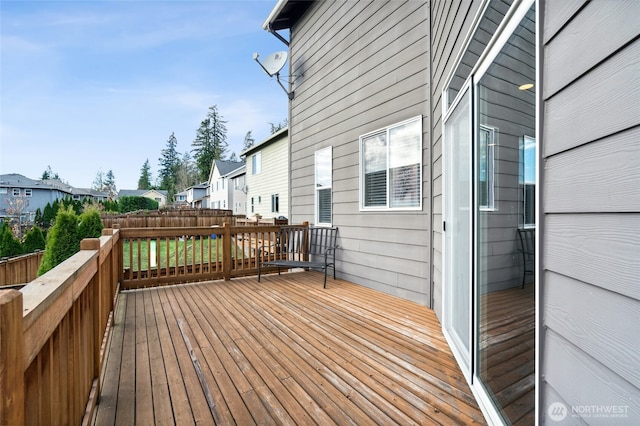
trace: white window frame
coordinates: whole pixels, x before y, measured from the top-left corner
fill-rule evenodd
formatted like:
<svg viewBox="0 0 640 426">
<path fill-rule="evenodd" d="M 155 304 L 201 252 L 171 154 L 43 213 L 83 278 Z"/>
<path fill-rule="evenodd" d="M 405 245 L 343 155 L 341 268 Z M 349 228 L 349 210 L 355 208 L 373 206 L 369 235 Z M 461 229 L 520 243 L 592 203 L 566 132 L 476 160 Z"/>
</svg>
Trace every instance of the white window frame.
<svg viewBox="0 0 640 426">
<path fill-rule="evenodd" d="M 479 132 L 485 132 L 487 135 L 487 154 L 486 158 L 487 188 L 487 204 L 482 204 L 478 200 L 479 209 L 482 211 L 496 211 L 497 207 L 495 203 L 496 195 L 496 182 L 495 155 L 497 144 L 497 136 L 498 132 L 496 128 L 483 125 L 479 125 Z M 478 164 L 478 186 L 482 182 L 479 175 L 480 173 L 480 164 Z"/>
<path fill-rule="evenodd" d="M 261 150 L 253 155 L 252 156 L 252 175 L 257 175 L 261 173 Z"/>
<path fill-rule="evenodd" d="M 20 196 L 21 193 L 20 188 L 12 188 L 12 196 Z"/>
<path fill-rule="evenodd" d="M 415 211 L 422 210 L 423 194 L 423 180 L 422 176 L 423 162 L 423 141 L 422 116 L 420 115 L 389 126 L 360 136 L 359 141 L 360 163 L 360 211 Z M 418 166 L 418 204 L 405 206 L 392 206 L 391 194 L 392 192 L 390 175 L 391 167 L 389 163 L 391 152 L 393 148 L 393 141 L 390 140 L 390 133 L 396 129 L 415 122 L 419 122 L 418 142 L 419 146 L 417 150 L 419 153 L 416 158 Z M 367 206 L 365 202 L 365 153 L 363 146 L 365 140 L 377 135 L 382 135 L 385 137 L 386 151 L 386 201 L 384 205 Z"/>
<path fill-rule="evenodd" d="M 332 226 L 333 202 L 332 185 L 333 173 L 332 160 L 333 162 L 332 145 L 314 152 L 314 183 L 315 209 L 315 224 L 318 226 Z M 322 218 L 320 214 L 320 205 L 321 201 L 320 196 L 321 191 L 325 191 L 329 189 L 330 199 L 329 211 L 330 221 L 322 221 Z M 319 174 L 327 170 L 326 164 L 321 165 L 328 160 L 329 164 L 328 169 L 329 176 L 324 176 L 319 179 Z"/>
<path fill-rule="evenodd" d="M 27 197 L 31 197 L 32 195 L 32 189 L 30 188 L 25 188 L 24 191 L 24 196 Z"/>
</svg>

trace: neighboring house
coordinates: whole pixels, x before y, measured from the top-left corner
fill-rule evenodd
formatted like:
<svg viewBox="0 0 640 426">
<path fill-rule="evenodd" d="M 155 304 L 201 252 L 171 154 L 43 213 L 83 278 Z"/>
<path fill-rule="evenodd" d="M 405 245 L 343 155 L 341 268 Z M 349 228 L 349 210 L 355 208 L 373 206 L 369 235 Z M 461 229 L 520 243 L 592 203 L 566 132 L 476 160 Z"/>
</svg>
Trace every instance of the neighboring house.
<svg viewBox="0 0 640 426">
<path fill-rule="evenodd" d="M 231 196 L 228 204 L 232 206 L 233 215 L 247 215 L 247 198 L 246 193 L 247 189 L 246 182 L 246 165 L 244 165 L 226 175 L 231 189 Z"/>
<path fill-rule="evenodd" d="M 120 190 L 118 193 L 118 197 L 129 196 L 136 196 L 145 197 L 157 201 L 159 208 L 164 208 L 167 204 L 168 190 L 162 190 L 150 189 L 148 190 Z"/>
<path fill-rule="evenodd" d="M 209 208 L 215 209 L 232 210 L 233 202 L 234 189 L 230 184 L 229 176 L 231 173 L 244 167 L 244 162 L 239 162 L 224 160 L 214 160 L 210 174 L 208 183 L 209 187 Z"/>
<path fill-rule="evenodd" d="M 88 188 L 77 188 L 55 179 L 49 179 L 40 181 L 48 185 L 66 193 L 70 193 L 73 200 L 79 201 L 83 201 L 88 199 L 97 202 L 105 201 L 109 199 L 109 191 L 100 191 Z"/>
<path fill-rule="evenodd" d="M 265 218 L 289 217 L 289 149 L 288 128 L 284 128 L 264 140 L 241 153 L 246 159 L 247 165 L 246 181 L 247 217 L 258 214 Z"/>
<path fill-rule="evenodd" d="M 35 217 L 36 210 L 44 211 L 46 205 L 73 195 L 71 187 L 58 181 L 54 181 L 57 185 L 52 185 L 41 180 L 34 180 L 19 174 L 4 174 L 0 176 L 0 217 L 11 217 L 20 218 L 21 221 L 32 221 Z"/>
<path fill-rule="evenodd" d="M 190 205 L 187 201 L 187 191 L 185 190 L 174 194 L 173 206 L 176 207 L 187 207 Z"/>
<path fill-rule="evenodd" d="M 335 2 L 279 0 L 263 26 L 270 31 L 289 30 L 289 71 L 292 77 L 289 125 L 290 223 L 308 222 L 339 227 L 341 248 L 336 269 L 342 278 L 432 307 L 441 320 L 444 333 L 489 423 L 619 422 L 629 424 L 640 423 L 640 168 L 640 67 L 640 1 L 487 0 L 483 1 L 363 1 Z M 520 289 L 523 269 L 517 238 L 519 229 L 536 229 L 535 281 Z M 520 295 L 519 308 L 509 316 L 523 315 L 519 325 L 504 317 L 499 336 L 487 334 L 497 321 L 488 301 L 505 294 Z M 253 192 L 250 156 L 247 186 Z M 512 345 L 504 350 L 495 350 L 503 343 Z"/>
<path fill-rule="evenodd" d="M 186 194 L 186 201 L 191 207 L 196 208 L 208 208 L 208 197 L 209 182 L 203 182 L 190 187 L 185 190 Z"/>
</svg>

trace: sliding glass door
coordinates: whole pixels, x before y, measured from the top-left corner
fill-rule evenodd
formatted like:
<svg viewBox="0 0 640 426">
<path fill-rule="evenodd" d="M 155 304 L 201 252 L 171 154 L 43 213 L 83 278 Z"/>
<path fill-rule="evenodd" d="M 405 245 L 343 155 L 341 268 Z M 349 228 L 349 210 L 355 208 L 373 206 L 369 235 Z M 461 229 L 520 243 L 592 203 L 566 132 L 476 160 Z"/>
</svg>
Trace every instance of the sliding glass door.
<svg viewBox="0 0 640 426">
<path fill-rule="evenodd" d="M 520 234 L 535 235 L 536 153 L 536 63 L 535 10 L 533 0 L 515 1 L 507 22 L 476 65 L 463 77 L 467 82 L 456 90 L 446 90 L 455 95 L 444 117 L 443 175 L 444 215 L 444 254 L 443 323 L 446 336 L 484 411 L 498 424 L 532 424 L 535 420 L 535 294 L 534 275 L 524 273 L 534 270 L 531 259 L 523 257 L 520 248 Z M 504 6 L 503 2 L 491 1 L 487 9 L 495 15 L 490 8 Z"/>
</svg>

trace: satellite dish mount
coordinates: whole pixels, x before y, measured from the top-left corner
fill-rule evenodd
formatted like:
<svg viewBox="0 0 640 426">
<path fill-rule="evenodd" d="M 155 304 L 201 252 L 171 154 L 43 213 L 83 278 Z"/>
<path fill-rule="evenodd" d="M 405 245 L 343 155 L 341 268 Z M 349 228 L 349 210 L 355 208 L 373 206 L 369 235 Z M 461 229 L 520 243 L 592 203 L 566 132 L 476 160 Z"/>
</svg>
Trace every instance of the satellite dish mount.
<svg viewBox="0 0 640 426">
<path fill-rule="evenodd" d="M 276 80 L 285 92 L 291 101 L 294 97 L 294 92 L 289 92 L 280 80 L 280 76 L 279 74 L 281 70 L 284 66 L 286 62 L 288 55 L 286 51 L 279 51 L 268 55 L 261 63 L 258 59 L 260 54 L 256 53 L 253 54 L 253 58 L 270 77 L 276 76 Z"/>
</svg>

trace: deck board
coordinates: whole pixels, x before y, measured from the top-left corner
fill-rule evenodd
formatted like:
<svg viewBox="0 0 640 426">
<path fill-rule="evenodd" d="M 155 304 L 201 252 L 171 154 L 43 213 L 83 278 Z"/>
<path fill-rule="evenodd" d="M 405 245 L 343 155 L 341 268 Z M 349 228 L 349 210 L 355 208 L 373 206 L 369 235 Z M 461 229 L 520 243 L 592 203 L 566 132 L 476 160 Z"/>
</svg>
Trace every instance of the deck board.
<svg viewBox="0 0 640 426">
<path fill-rule="evenodd" d="M 118 372 L 104 381 L 95 421 L 97 425 L 126 424 L 355 424 L 485 424 L 484 419 L 446 342 L 434 312 L 420 305 L 341 280 L 328 280 L 327 289 L 322 288 L 323 275 L 314 271 L 265 276 L 260 284 L 255 277 L 127 291 L 119 298 L 106 366 L 108 373 Z M 203 388 L 209 389 L 214 405 L 209 407 Z M 194 358 L 199 363 L 202 375 L 194 366 Z M 185 336 L 194 351 L 188 352 Z"/>
</svg>

